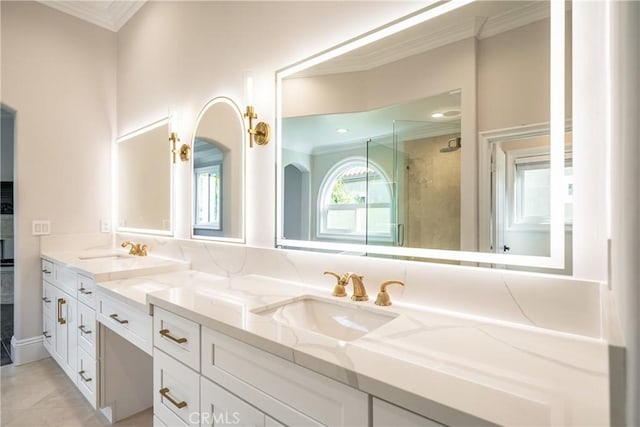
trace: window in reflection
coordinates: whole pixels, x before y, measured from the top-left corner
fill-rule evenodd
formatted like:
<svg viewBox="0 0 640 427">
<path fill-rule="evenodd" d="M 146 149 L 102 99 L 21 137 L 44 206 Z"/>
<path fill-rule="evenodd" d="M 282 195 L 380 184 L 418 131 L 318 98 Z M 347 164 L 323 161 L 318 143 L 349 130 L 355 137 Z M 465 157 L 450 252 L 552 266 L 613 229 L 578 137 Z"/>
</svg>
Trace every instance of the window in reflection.
<svg viewBox="0 0 640 427">
<path fill-rule="evenodd" d="M 389 180 L 381 169 L 376 165 L 363 159 L 352 158 L 344 161 L 328 172 L 325 177 L 321 188 L 318 209 L 318 215 L 320 219 L 320 236 L 339 235 L 343 238 L 350 236 L 355 237 L 360 237 L 373 234 L 377 237 L 391 239 L 392 211 L 392 192 L 389 184 Z"/>
</svg>

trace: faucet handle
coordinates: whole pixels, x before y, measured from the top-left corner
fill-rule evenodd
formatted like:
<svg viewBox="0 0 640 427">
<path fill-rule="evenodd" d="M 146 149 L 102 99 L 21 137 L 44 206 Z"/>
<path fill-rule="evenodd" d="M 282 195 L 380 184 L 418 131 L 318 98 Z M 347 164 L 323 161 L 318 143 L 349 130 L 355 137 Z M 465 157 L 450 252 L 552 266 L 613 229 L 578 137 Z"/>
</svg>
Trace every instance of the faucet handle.
<svg viewBox="0 0 640 427">
<path fill-rule="evenodd" d="M 405 286 L 403 282 L 396 280 L 390 280 L 392 281 L 387 281 L 381 284 L 380 289 L 375 302 L 376 305 L 384 306 L 388 306 L 392 305 L 389 295 L 386 290 L 386 286 L 393 284 L 399 284 Z"/>
<path fill-rule="evenodd" d="M 326 275 L 330 275 L 335 277 L 337 281 L 333 291 L 332 295 L 338 297 L 344 297 L 348 295 L 345 289 L 345 285 L 347 282 L 346 275 L 340 276 L 336 273 L 330 271 L 326 271 L 322 274 Z"/>
<path fill-rule="evenodd" d="M 148 250 L 147 252 L 148 246 L 145 244 L 141 244 L 138 252 L 139 256 L 147 256 L 148 254 Z"/>
</svg>

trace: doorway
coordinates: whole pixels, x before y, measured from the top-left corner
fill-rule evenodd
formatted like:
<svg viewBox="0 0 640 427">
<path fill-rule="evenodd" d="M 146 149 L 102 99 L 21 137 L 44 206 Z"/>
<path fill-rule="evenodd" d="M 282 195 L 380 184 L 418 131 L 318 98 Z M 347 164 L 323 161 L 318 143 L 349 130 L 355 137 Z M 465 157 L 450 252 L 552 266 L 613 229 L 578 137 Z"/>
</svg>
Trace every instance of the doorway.
<svg viewBox="0 0 640 427">
<path fill-rule="evenodd" d="M 0 246 L 0 354 L 0 366 L 12 363 L 10 354 L 11 341 L 14 331 L 14 206 L 13 200 L 14 168 L 15 110 L 1 104 L 0 145 Z"/>
</svg>

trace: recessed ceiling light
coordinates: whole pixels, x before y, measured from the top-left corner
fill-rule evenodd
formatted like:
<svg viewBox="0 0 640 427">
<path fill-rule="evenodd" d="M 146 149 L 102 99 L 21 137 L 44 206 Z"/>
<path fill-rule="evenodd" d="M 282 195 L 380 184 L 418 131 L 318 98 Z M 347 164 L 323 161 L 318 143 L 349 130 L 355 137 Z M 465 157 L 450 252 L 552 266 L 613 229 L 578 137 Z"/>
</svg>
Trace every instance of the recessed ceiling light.
<svg viewBox="0 0 640 427">
<path fill-rule="evenodd" d="M 440 118 L 444 117 L 444 114 L 439 112 L 436 112 L 431 115 L 432 118 Z"/>
<path fill-rule="evenodd" d="M 348 131 L 348 129 L 344 128 L 340 128 L 335 131 L 338 133 L 347 133 Z"/>
</svg>

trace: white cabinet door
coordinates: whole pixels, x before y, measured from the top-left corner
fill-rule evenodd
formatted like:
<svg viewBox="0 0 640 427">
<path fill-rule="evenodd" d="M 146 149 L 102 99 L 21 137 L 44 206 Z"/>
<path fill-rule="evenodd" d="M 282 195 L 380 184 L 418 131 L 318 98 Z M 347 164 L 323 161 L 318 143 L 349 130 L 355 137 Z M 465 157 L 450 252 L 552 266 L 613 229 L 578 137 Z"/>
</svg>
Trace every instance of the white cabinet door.
<svg viewBox="0 0 640 427">
<path fill-rule="evenodd" d="M 71 297 L 57 288 L 54 294 L 55 298 L 55 331 L 54 335 L 55 341 L 55 358 L 73 382 L 76 383 L 77 377 L 77 373 L 76 369 L 77 363 L 77 304 L 76 299 Z"/>
<path fill-rule="evenodd" d="M 200 392 L 201 403 L 200 426 L 233 425 L 237 425 L 245 427 L 263 427 L 265 424 L 265 415 L 255 408 L 231 393 L 219 386 L 203 377 L 200 377 Z"/>
<path fill-rule="evenodd" d="M 389 403 L 373 397 L 373 427 L 409 427 L 418 426 L 441 427 L 444 425 Z"/>
</svg>

